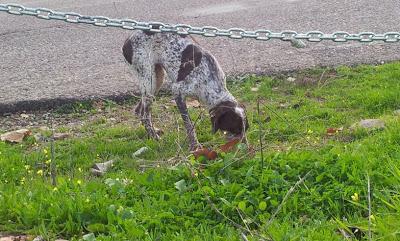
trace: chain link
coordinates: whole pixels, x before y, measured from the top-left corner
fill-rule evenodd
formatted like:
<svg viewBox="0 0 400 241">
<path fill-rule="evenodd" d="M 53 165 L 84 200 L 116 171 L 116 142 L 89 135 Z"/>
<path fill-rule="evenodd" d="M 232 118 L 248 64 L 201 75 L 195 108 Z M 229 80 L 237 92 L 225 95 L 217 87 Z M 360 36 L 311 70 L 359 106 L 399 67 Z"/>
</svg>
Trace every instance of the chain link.
<svg viewBox="0 0 400 241">
<path fill-rule="evenodd" d="M 299 33 L 292 31 L 273 32 L 269 30 L 263 29 L 252 31 L 245 30 L 241 28 L 220 29 L 212 26 L 196 27 L 185 24 L 178 24 L 172 25 L 159 22 L 141 22 L 130 19 L 114 19 L 102 16 L 87 16 L 72 12 L 59 12 L 44 8 L 31 8 L 16 4 L 0 4 L 0 12 L 6 12 L 10 14 L 34 16 L 41 19 L 50 20 L 59 20 L 71 23 L 75 23 L 88 24 L 103 27 L 113 27 L 131 30 L 144 30 L 157 33 L 162 32 L 176 33 L 182 35 L 199 35 L 207 37 L 228 37 L 234 39 L 241 39 L 245 38 L 263 41 L 267 41 L 272 39 L 276 39 L 284 41 L 291 41 L 295 39 L 300 40 L 305 40 L 311 42 L 320 42 L 324 40 L 330 40 L 336 42 L 344 42 L 351 41 L 366 42 L 381 41 L 389 43 L 395 43 L 400 42 L 400 32 L 389 32 L 381 34 L 376 34 L 372 32 L 362 32 L 355 34 L 351 34 L 347 32 L 340 31 L 328 34 L 318 31 L 312 31 L 305 33 Z"/>
</svg>

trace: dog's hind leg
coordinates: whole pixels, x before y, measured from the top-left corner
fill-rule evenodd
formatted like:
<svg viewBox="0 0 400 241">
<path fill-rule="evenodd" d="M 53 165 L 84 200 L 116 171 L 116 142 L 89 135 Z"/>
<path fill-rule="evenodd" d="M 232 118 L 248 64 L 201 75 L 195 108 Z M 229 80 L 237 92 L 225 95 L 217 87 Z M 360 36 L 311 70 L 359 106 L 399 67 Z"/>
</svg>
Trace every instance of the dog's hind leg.
<svg viewBox="0 0 400 241">
<path fill-rule="evenodd" d="M 201 148 L 201 146 L 197 139 L 195 128 L 190 118 L 186 104 L 186 103 L 182 96 L 175 97 L 175 101 L 180 112 L 186 129 L 188 138 L 190 143 L 190 149 L 191 151 L 195 151 L 196 149 Z"/>
<path fill-rule="evenodd" d="M 151 112 L 151 105 L 154 99 L 154 95 L 158 92 L 162 85 L 164 80 L 165 74 L 163 67 L 159 64 L 155 64 L 153 70 L 142 68 L 144 70 L 142 74 L 145 76 L 141 77 L 139 73 L 139 77 L 141 85 L 141 90 L 142 96 L 140 101 L 137 105 L 135 109 L 135 114 L 141 118 L 141 121 L 147 132 L 150 138 L 157 139 L 161 138 L 159 136 L 163 131 L 154 128 L 152 121 Z M 153 74 L 145 75 L 150 72 Z M 144 80 L 151 80 L 149 81 L 142 81 Z"/>
<path fill-rule="evenodd" d="M 142 97 L 140 101 L 137 105 L 135 109 L 135 114 L 139 116 L 141 120 L 141 122 L 145 129 L 149 137 L 158 140 L 160 139 L 159 132 L 154 127 L 152 121 L 151 110 L 151 106 L 153 99 L 153 97 L 143 96 Z"/>
</svg>

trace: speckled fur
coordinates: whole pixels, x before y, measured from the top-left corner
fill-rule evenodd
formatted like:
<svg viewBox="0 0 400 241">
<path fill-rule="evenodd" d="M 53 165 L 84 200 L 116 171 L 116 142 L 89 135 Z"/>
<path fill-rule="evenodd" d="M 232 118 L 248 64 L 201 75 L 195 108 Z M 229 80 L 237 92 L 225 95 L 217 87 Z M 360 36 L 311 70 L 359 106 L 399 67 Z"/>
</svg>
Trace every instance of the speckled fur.
<svg viewBox="0 0 400 241">
<path fill-rule="evenodd" d="M 175 34 L 163 33 L 151 34 L 143 32 L 135 32 L 132 36 L 127 39 L 122 49 L 126 61 L 130 66 L 135 77 L 139 82 L 139 91 L 143 97 L 137 108 L 149 112 L 150 106 L 153 98 L 157 93 L 162 85 L 177 98 L 185 99 L 185 97 L 190 96 L 195 98 L 205 105 L 210 112 L 218 110 L 220 104 L 228 102 L 234 106 L 233 111 L 239 115 L 243 121 L 245 116 L 243 109 L 238 104 L 236 100 L 226 88 L 225 75 L 216 59 L 207 51 L 203 49 L 190 37 L 180 36 Z M 187 57 L 182 57 L 183 53 L 187 53 L 189 49 L 195 49 L 200 54 L 196 57 L 192 57 L 193 61 L 186 63 L 182 63 Z M 193 65 L 185 71 L 181 70 L 187 64 Z M 179 110 L 185 110 L 186 105 Z M 183 79 L 181 72 L 185 73 Z M 142 113 L 142 119 L 146 113 Z"/>
</svg>

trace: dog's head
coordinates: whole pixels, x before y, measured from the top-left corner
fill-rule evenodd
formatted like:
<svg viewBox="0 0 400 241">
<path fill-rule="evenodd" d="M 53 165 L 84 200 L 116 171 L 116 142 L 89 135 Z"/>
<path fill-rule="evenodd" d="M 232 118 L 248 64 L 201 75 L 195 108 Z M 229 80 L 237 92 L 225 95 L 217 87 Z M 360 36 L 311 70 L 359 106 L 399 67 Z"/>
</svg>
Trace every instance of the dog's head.
<svg viewBox="0 0 400 241">
<path fill-rule="evenodd" d="M 231 101 L 224 101 L 219 104 L 210 110 L 210 115 L 212 124 L 212 128 L 213 134 L 219 130 L 229 132 L 229 134 L 236 136 L 243 136 L 245 131 L 249 128 L 249 126 L 246 115 L 245 111 L 244 106 Z"/>
</svg>

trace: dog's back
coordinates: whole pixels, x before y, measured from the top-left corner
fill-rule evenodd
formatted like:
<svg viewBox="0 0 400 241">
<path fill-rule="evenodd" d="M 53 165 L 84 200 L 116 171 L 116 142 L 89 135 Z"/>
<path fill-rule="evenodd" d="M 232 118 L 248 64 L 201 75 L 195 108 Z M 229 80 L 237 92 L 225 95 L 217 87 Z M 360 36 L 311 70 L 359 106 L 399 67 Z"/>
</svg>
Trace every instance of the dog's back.
<svg viewBox="0 0 400 241">
<path fill-rule="evenodd" d="M 190 96 L 194 96 L 198 98 L 210 108 L 222 101 L 229 101 L 233 99 L 227 90 L 225 84 L 225 76 L 217 60 L 207 51 L 202 48 L 190 36 L 182 36 L 170 33 L 154 33 L 138 31 L 126 40 L 122 49 L 126 61 L 130 64 L 134 74 L 139 82 L 141 94 L 150 95 L 155 95 L 160 88 L 164 81 L 164 70 L 166 73 L 168 82 L 164 87 L 175 95 Z"/>
</svg>

